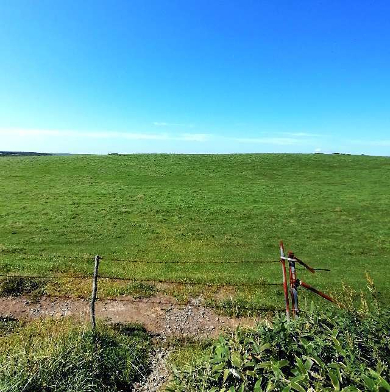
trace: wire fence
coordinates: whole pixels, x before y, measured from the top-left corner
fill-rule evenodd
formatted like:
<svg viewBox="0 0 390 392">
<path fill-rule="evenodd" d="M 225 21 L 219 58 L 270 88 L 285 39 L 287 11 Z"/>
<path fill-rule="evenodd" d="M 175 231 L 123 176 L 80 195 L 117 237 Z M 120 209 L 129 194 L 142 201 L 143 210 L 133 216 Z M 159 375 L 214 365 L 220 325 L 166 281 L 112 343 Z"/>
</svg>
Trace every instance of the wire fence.
<svg viewBox="0 0 390 392">
<path fill-rule="evenodd" d="M 99 280 L 105 279 L 108 280 L 130 282 L 138 282 L 166 284 L 189 285 L 194 285 L 216 287 L 237 287 L 241 286 L 245 287 L 260 286 L 280 286 L 280 283 L 268 282 L 261 280 L 254 282 L 203 282 L 187 280 L 152 279 L 137 279 L 124 277 L 99 275 Z M 0 274 L 0 278 L 5 279 L 15 278 L 26 279 L 34 279 L 51 280 L 66 279 L 90 280 L 93 275 L 58 275 L 54 276 L 38 275 L 24 275 L 4 274 Z"/>
<path fill-rule="evenodd" d="M 137 260 L 115 259 L 108 259 L 107 261 L 117 262 L 132 263 L 155 264 L 185 264 L 189 265 L 194 264 L 205 264 L 203 265 L 212 264 L 255 264 L 278 263 L 280 260 L 242 260 L 220 261 L 199 261 L 167 260 L 168 261 L 161 260 L 151 261 Z"/>
<path fill-rule="evenodd" d="M 266 286 L 280 286 L 280 283 L 272 282 L 266 282 L 261 277 L 258 281 L 248 282 L 243 281 L 235 282 L 227 280 L 223 282 L 208 282 L 187 278 L 177 280 L 165 279 L 151 279 L 133 278 L 121 276 L 105 275 L 99 274 L 99 279 L 103 279 L 115 281 L 136 282 L 140 282 L 166 284 L 186 285 L 218 287 L 243 287 Z M 215 264 L 219 265 L 232 264 L 256 264 L 279 263 L 279 260 L 247 260 L 225 261 L 192 261 L 176 261 L 172 260 L 166 261 L 159 260 L 155 261 L 129 260 L 125 259 L 114 259 L 108 260 L 103 257 L 103 262 L 121 262 L 138 264 L 165 264 L 188 265 L 202 265 Z M 79 279 L 77 280 L 91 279 L 93 272 L 80 275 L 74 275 L 62 274 L 47 276 L 49 275 L 37 275 L 5 274 L 0 274 L 0 278 L 6 279 L 9 278 L 32 279 L 57 280 L 60 279 Z"/>
<path fill-rule="evenodd" d="M 34 275 L 9 273 L 5 274 L 0 274 L 0 280 L 15 279 L 37 279 L 57 282 L 62 279 L 69 280 L 80 280 L 89 281 L 94 274 L 94 288 L 97 284 L 97 275 L 100 282 L 104 280 L 133 283 L 142 282 L 156 284 L 167 284 L 185 286 L 194 286 L 219 288 L 226 287 L 238 287 L 281 286 L 283 283 L 267 282 L 262 278 L 248 282 L 249 281 L 229 281 L 229 277 L 225 277 L 224 281 L 199 281 L 198 279 L 184 278 L 176 280 L 170 279 L 146 279 L 122 276 L 117 276 L 110 274 L 98 274 L 98 262 L 96 266 L 96 259 L 101 257 L 95 256 L 95 273 L 67 274 L 58 273 L 54 275 L 38 274 Z M 184 302 L 162 299 L 155 296 L 151 298 L 134 298 L 130 293 L 128 297 L 118 296 L 104 296 L 98 299 L 101 301 L 133 303 L 141 302 L 168 308 L 171 306 L 177 308 L 211 308 L 224 313 L 228 312 L 232 314 L 246 312 L 253 314 L 272 311 L 277 312 L 281 310 L 273 304 L 266 306 L 259 306 L 255 303 L 247 303 L 241 301 L 237 302 L 233 297 L 229 298 L 228 297 L 221 301 L 209 301 L 187 298 Z M 281 260 L 240 260 L 218 261 L 194 261 L 172 260 L 160 260 L 150 261 L 121 259 L 113 258 L 104 260 L 106 265 L 110 263 L 123 263 L 142 264 L 179 265 L 183 266 L 196 265 L 209 265 L 211 264 L 225 266 L 234 264 L 238 265 L 279 263 Z M 60 300 L 65 300 L 76 301 L 74 300 L 86 301 L 84 296 L 79 297 L 77 295 L 49 295 L 51 301 Z M 92 323 L 94 326 L 94 305 L 97 298 L 95 294 L 91 301 L 91 311 Z"/>
<path fill-rule="evenodd" d="M 243 315 L 255 315 L 264 312 L 278 312 L 282 310 L 276 304 L 262 305 L 252 301 L 243 301 L 235 297 L 226 297 L 221 300 L 202 298 L 191 298 L 188 294 L 183 301 L 170 299 L 166 297 L 153 294 L 150 298 L 145 296 L 138 298 L 128 292 L 127 297 L 116 295 L 104 295 L 100 298 L 97 297 L 97 283 L 104 281 L 137 283 L 138 282 L 167 285 L 211 287 L 216 288 L 232 287 L 236 288 L 278 286 L 283 286 L 286 300 L 286 313 L 289 318 L 289 303 L 286 271 L 284 261 L 288 259 L 290 271 L 290 288 L 292 300 L 294 318 L 298 316 L 297 286 L 301 285 L 334 303 L 332 298 L 296 278 L 296 262 L 308 269 L 313 273 L 316 269 L 310 267 L 299 259 L 295 258 L 294 254 L 290 252 L 288 257 L 284 257 L 283 243 L 281 241 L 281 260 L 263 260 L 194 261 L 172 260 L 157 260 L 153 261 L 121 259 L 117 258 L 104 258 L 103 262 L 108 266 L 112 263 L 117 264 L 124 263 L 150 265 L 173 265 L 188 266 L 192 265 L 205 266 L 212 264 L 222 266 L 233 265 L 263 265 L 282 262 L 284 274 L 283 283 L 268 282 L 263 278 L 250 277 L 247 281 L 229 276 L 220 276 L 218 281 L 214 276 L 209 276 L 206 282 L 203 277 L 195 278 L 183 277 L 176 280 L 170 279 L 154 279 L 138 277 L 119 276 L 112 274 L 98 274 L 100 256 L 95 256 L 95 271 L 87 272 L 78 271 L 73 274 L 65 273 L 27 275 L 29 274 L 0 274 L 0 281 L 12 279 L 37 279 L 51 281 L 60 283 L 62 279 L 73 281 L 77 280 L 90 281 L 93 275 L 93 286 L 91 303 L 91 316 L 92 328 L 94 329 L 96 324 L 95 317 L 95 302 L 98 298 L 102 302 L 144 303 L 167 308 L 163 310 L 169 311 L 169 307 L 180 308 L 210 308 L 232 316 Z M 62 300 L 77 301 L 88 301 L 84 296 L 72 295 L 53 295 L 48 295 L 50 301 Z M 164 294 L 164 286 L 159 286 L 156 291 Z M 75 260 L 75 257 L 67 257 L 71 260 Z M 316 270 L 330 271 L 320 268 Z M 86 269 L 85 263 L 82 269 Z M 124 275 L 129 274 L 124 271 Z M 292 296 L 295 291 L 295 297 Z"/>
</svg>

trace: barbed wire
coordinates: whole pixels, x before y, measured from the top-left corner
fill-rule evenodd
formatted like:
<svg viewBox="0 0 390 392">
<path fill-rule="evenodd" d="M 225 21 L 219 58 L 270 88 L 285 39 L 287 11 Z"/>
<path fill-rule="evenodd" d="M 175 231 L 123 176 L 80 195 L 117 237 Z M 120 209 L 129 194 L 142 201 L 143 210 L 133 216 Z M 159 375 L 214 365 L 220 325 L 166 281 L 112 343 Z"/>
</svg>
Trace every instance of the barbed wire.
<svg viewBox="0 0 390 392">
<path fill-rule="evenodd" d="M 185 260 L 155 260 L 151 261 L 149 260 L 131 259 L 117 258 L 112 255 L 103 256 L 105 255 L 101 256 L 101 261 L 106 262 L 121 262 L 126 263 L 161 264 L 236 264 L 269 263 L 279 262 L 279 260 L 266 260 L 262 259 L 254 260 L 209 260 L 201 261 L 195 260 L 191 261 Z M 89 261 L 93 262 L 94 257 L 91 253 L 87 260 L 86 257 L 79 258 L 78 256 L 61 255 L 57 254 L 50 254 L 45 256 L 41 254 L 40 256 L 32 256 L 38 259 L 53 258 L 58 258 L 71 260 L 80 259 L 89 262 Z"/>
<path fill-rule="evenodd" d="M 244 260 L 222 261 L 197 261 L 169 260 L 165 261 L 161 260 L 153 261 L 135 260 L 119 259 L 105 259 L 103 256 L 102 260 L 105 261 L 117 262 L 132 263 L 156 264 L 184 264 L 188 265 L 195 264 L 225 264 L 251 264 L 255 263 L 262 264 L 279 262 L 279 260 Z"/>
<path fill-rule="evenodd" d="M 169 284 L 189 285 L 212 286 L 216 286 L 220 287 L 229 286 L 235 287 L 242 286 L 280 286 L 282 283 L 277 283 L 261 281 L 255 282 L 205 282 L 178 280 L 150 279 L 137 279 L 124 277 L 110 276 L 99 275 L 99 280 L 102 279 L 122 281 L 132 282 L 136 283 L 139 282 Z M 7 279 L 11 278 L 30 279 L 42 279 L 46 280 L 67 279 L 75 279 L 84 280 L 91 279 L 92 275 L 75 276 L 71 275 L 59 275 L 55 276 L 35 275 L 22 275 L 4 274 L 0 274 L 0 278 Z"/>
</svg>

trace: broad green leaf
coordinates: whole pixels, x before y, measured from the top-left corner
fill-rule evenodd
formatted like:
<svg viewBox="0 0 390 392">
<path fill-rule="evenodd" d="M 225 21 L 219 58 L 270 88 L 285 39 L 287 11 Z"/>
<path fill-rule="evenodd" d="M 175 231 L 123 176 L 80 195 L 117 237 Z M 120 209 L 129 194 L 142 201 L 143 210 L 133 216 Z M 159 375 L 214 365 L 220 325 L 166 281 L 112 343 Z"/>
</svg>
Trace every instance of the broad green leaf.
<svg viewBox="0 0 390 392">
<path fill-rule="evenodd" d="M 266 350 L 271 348 L 271 345 L 268 343 L 266 343 L 260 346 L 260 345 L 255 342 L 253 343 L 254 353 L 255 353 L 259 354 Z"/>
<path fill-rule="evenodd" d="M 256 366 L 256 368 L 267 368 L 267 369 L 271 368 L 271 363 L 270 361 L 266 361 L 264 362 L 258 363 Z"/>
<path fill-rule="evenodd" d="M 297 376 L 289 380 L 292 382 L 298 383 L 305 380 L 306 378 L 306 376 L 304 375 L 301 375 Z"/>
<path fill-rule="evenodd" d="M 375 388 L 375 383 L 373 379 L 367 376 L 363 375 L 362 378 L 364 381 L 366 387 L 370 390 L 374 390 Z"/>
<path fill-rule="evenodd" d="M 313 364 L 313 360 L 311 358 L 307 358 L 304 365 L 307 370 L 309 371 L 311 368 Z"/>
<path fill-rule="evenodd" d="M 281 368 L 289 365 L 289 364 L 288 360 L 285 359 L 283 360 L 278 361 L 278 365 L 280 369 Z"/>
<path fill-rule="evenodd" d="M 302 361 L 300 358 L 296 357 L 296 359 L 297 365 L 301 373 L 301 374 L 306 375 L 308 375 L 307 370 Z"/>
<path fill-rule="evenodd" d="M 275 390 L 275 386 L 273 382 L 271 380 L 267 383 L 266 392 L 269 392 Z"/>
<path fill-rule="evenodd" d="M 261 392 L 262 390 L 261 388 L 262 378 L 258 379 L 260 380 L 257 380 L 254 386 L 253 392 Z"/>
<path fill-rule="evenodd" d="M 260 352 L 262 352 L 266 350 L 271 348 L 271 345 L 268 343 L 266 343 L 261 346 L 260 347 Z"/>
<path fill-rule="evenodd" d="M 340 342 L 339 342 L 335 336 L 330 336 L 333 342 L 337 352 L 341 355 L 345 356 L 345 351 L 342 347 Z"/>
<path fill-rule="evenodd" d="M 291 382 L 291 388 L 292 388 L 297 391 L 300 392 L 306 392 L 306 389 L 301 386 L 295 382 Z"/>
<path fill-rule="evenodd" d="M 212 371 L 215 372 L 220 372 L 225 368 L 225 364 L 224 363 L 220 363 L 212 367 Z"/>
<path fill-rule="evenodd" d="M 225 383 L 227 378 L 228 378 L 228 377 L 230 373 L 229 369 L 225 369 L 223 375 L 223 383 Z"/>
<path fill-rule="evenodd" d="M 242 365 L 242 358 L 239 352 L 232 352 L 231 355 L 231 361 L 234 366 L 238 368 L 240 368 Z"/>
<path fill-rule="evenodd" d="M 340 389 L 340 385 L 338 376 L 336 371 L 333 370 L 329 370 L 328 373 L 331 380 L 333 386 L 336 391 L 339 391 Z"/>
<path fill-rule="evenodd" d="M 326 366 L 324 362 L 319 357 L 315 355 L 312 355 L 312 358 L 317 364 L 319 366 L 322 368 L 325 368 Z"/>
</svg>

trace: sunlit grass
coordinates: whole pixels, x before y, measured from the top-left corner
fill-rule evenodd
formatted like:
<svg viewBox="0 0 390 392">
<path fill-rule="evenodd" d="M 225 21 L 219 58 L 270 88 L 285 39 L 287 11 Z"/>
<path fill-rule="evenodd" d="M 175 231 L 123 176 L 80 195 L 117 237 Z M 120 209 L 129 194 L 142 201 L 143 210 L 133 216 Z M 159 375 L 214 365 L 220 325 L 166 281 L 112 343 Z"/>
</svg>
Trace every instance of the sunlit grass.
<svg viewBox="0 0 390 392">
<path fill-rule="evenodd" d="M 148 371 L 148 352 L 150 348 L 149 337 L 141 327 L 133 326 L 109 327 L 100 323 L 97 331 L 92 332 L 88 325 L 79 323 L 69 318 L 61 320 L 48 319 L 14 326 L 13 330 L 6 333 L 0 333 L 0 390 L 4 392 L 19 391 L 72 391 L 77 392 L 116 391 L 131 390 L 132 383 L 145 377 Z"/>
<path fill-rule="evenodd" d="M 0 274 L 61 275 L 91 275 L 95 253 L 103 256 L 100 268 L 100 276 L 126 278 L 138 281 L 168 281 L 239 285 L 260 285 L 259 296 L 265 302 L 283 306 L 283 301 L 272 286 L 281 282 L 280 265 L 271 262 L 278 259 L 278 243 L 281 238 L 300 257 L 313 266 L 328 268 L 332 271 L 311 275 L 304 271 L 300 272 L 301 278 L 324 290 L 337 291 L 345 282 L 355 290 L 364 288 L 366 270 L 373 278 L 384 301 L 390 298 L 385 269 L 389 261 L 390 197 L 390 159 L 380 157 L 264 154 L 260 155 L 156 155 L 0 158 L 0 179 L 3 187 L 0 196 Z M 249 261 L 249 263 L 223 264 L 228 261 Z M 183 262 L 165 264 L 165 260 Z M 79 289 L 87 294 L 88 288 Z"/>
</svg>

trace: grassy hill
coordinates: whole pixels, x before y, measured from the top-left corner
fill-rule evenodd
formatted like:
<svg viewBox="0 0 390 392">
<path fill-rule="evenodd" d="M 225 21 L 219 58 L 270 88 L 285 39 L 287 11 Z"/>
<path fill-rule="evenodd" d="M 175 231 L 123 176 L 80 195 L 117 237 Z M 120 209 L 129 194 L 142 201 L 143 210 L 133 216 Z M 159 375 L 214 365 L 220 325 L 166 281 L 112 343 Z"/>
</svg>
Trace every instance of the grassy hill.
<svg viewBox="0 0 390 392">
<path fill-rule="evenodd" d="M 278 244 L 280 239 L 302 259 L 316 267 L 330 268 L 332 272 L 320 273 L 308 277 L 306 272 L 300 272 L 302 278 L 321 288 L 335 290 L 344 282 L 357 290 L 365 286 L 365 271 L 369 272 L 384 299 L 389 297 L 388 278 L 390 217 L 390 159 L 382 157 L 274 154 L 248 155 L 169 155 L 0 157 L 0 179 L 2 186 L 0 197 L 0 274 L 90 274 L 94 254 L 102 254 L 101 275 L 146 280 L 169 280 L 228 284 L 253 283 L 266 286 L 281 282 L 280 264 L 270 262 L 278 259 Z"/>
</svg>

